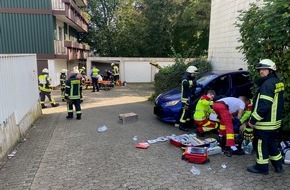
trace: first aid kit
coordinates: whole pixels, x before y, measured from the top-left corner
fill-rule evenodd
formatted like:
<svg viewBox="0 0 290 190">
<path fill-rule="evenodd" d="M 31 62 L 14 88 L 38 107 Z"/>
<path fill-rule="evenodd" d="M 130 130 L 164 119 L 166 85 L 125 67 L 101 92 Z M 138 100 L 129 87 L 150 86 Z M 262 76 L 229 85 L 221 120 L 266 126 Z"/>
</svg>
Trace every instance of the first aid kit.
<svg viewBox="0 0 290 190">
<path fill-rule="evenodd" d="M 208 156 L 208 152 L 207 147 L 186 147 L 184 152 L 182 156 L 182 159 L 191 163 L 203 164 L 209 161 Z"/>
</svg>

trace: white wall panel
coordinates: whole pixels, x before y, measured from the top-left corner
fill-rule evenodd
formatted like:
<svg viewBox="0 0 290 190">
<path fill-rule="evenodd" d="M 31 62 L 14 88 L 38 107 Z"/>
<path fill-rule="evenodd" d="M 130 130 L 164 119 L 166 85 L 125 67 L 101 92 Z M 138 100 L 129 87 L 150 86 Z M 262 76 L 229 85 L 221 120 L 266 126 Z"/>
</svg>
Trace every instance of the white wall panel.
<svg viewBox="0 0 290 190">
<path fill-rule="evenodd" d="M 0 55 L 0 78 L 1 76 L 0 85 L 0 98 L 1 102 L 0 117 L 0 124 L 5 123 L 8 117 L 15 113 L 16 121 L 18 124 L 21 120 L 30 109 L 35 106 L 39 98 L 38 88 L 37 69 L 36 55 Z"/>
<path fill-rule="evenodd" d="M 242 68 L 247 70 L 247 63 L 243 60 L 245 56 L 236 49 L 240 44 L 237 40 L 241 37 L 238 30 L 239 29 L 235 27 L 235 23 L 239 14 L 238 10 L 247 10 L 250 3 L 257 3 L 258 5 L 262 5 L 262 1 L 250 0 L 212 0 L 211 5 L 210 32 L 209 43 L 208 56 L 209 60 L 213 63 L 213 68 L 217 70 L 231 69 L 235 69 Z"/>
</svg>

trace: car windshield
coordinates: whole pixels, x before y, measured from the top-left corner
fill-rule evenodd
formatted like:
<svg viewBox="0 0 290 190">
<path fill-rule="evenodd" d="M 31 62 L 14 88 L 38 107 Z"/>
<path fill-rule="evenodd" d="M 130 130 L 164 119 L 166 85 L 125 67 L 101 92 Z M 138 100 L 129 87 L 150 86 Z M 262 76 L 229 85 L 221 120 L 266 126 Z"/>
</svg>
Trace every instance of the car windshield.
<svg viewBox="0 0 290 190">
<path fill-rule="evenodd" d="M 205 75 L 201 75 L 200 78 L 197 79 L 197 83 L 202 84 L 204 87 L 208 82 L 213 81 L 211 80 L 217 77 L 217 75 L 213 73 L 212 73 L 206 73 Z"/>
</svg>

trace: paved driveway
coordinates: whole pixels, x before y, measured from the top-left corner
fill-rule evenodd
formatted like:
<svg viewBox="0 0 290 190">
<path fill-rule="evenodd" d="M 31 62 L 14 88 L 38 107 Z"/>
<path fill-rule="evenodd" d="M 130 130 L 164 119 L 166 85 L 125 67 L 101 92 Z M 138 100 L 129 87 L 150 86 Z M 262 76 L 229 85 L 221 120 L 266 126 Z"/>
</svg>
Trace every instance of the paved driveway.
<svg viewBox="0 0 290 190">
<path fill-rule="evenodd" d="M 29 131 L 24 142 L 20 143 L 14 157 L 8 159 L 2 163 L 0 173 L 0 189 L 6 190 L 10 189 L 53 190 L 57 189 L 61 190 L 120 189 L 205 189 L 232 189 L 236 190 L 247 189 L 290 189 L 290 182 L 289 178 L 290 170 L 289 165 L 284 165 L 285 170 L 284 174 L 276 174 L 272 167 L 268 176 L 251 174 L 246 171 L 246 166 L 253 164 L 255 160 L 254 155 L 234 156 L 229 158 L 219 154 L 210 156 L 210 162 L 203 165 L 188 163 L 181 160 L 182 150 L 173 146 L 168 142 L 160 142 L 153 144 L 147 149 L 138 149 L 134 147 L 137 142 L 174 134 L 178 135 L 183 133 L 173 126 L 159 121 L 153 114 L 153 103 L 147 101 L 148 96 L 154 89 L 152 85 L 144 84 L 130 84 L 124 87 L 116 87 L 111 90 L 92 93 L 89 89 L 84 91 L 85 100 L 82 106 L 83 115 L 81 121 L 75 120 L 66 120 L 66 105 L 62 102 L 60 107 L 44 109 L 42 116 Z M 137 122 L 122 125 L 119 121 L 119 114 L 133 112 L 138 114 L 139 118 Z M 200 172 L 199 176 L 192 174 L 190 170 L 194 165 Z M 104 124 L 109 129 L 103 133 L 98 132 L 98 128 Z M 60 101 L 59 91 L 54 91 L 56 99 Z M 137 141 L 132 140 L 137 135 Z"/>
</svg>

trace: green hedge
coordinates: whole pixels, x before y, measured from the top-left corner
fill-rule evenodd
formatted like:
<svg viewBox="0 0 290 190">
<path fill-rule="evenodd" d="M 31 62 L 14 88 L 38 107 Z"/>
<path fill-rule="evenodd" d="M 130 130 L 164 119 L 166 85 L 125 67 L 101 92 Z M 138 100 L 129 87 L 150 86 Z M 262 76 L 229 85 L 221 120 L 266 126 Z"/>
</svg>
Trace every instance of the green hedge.
<svg viewBox="0 0 290 190">
<path fill-rule="evenodd" d="M 290 42 L 290 5 L 289 0 L 281 0 L 277 1 L 269 0 L 264 0 L 266 6 L 259 7 L 254 4 L 251 5 L 249 10 L 241 12 L 238 18 L 238 22 L 236 24 L 240 31 L 241 37 L 240 41 L 242 45 L 238 47 L 245 56 L 248 63 L 248 69 L 252 74 L 255 81 L 259 76 L 254 68 L 255 64 L 259 62 L 260 59 L 272 59 L 276 64 L 277 68 L 276 72 L 285 85 L 285 91 L 284 95 L 285 99 L 284 117 L 283 118 L 282 129 L 285 131 L 290 131 L 290 59 L 290 48 L 289 50 Z"/>
<path fill-rule="evenodd" d="M 197 67 L 199 71 L 199 73 L 204 73 L 204 72 L 212 70 L 212 67 L 210 62 L 209 62 L 204 58 L 194 59 L 194 60 L 187 63 L 186 65 L 185 60 L 185 59 L 180 58 L 176 58 L 175 60 L 175 64 L 160 69 L 158 73 L 156 74 L 154 78 L 155 83 L 155 92 L 152 98 L 154 98 L 159 94 L 167 91 L 173 89 L 181 89 L 181 85 L 182 77 L 186 70 L 188 66 L 193 65 Z"/>
</svg>

